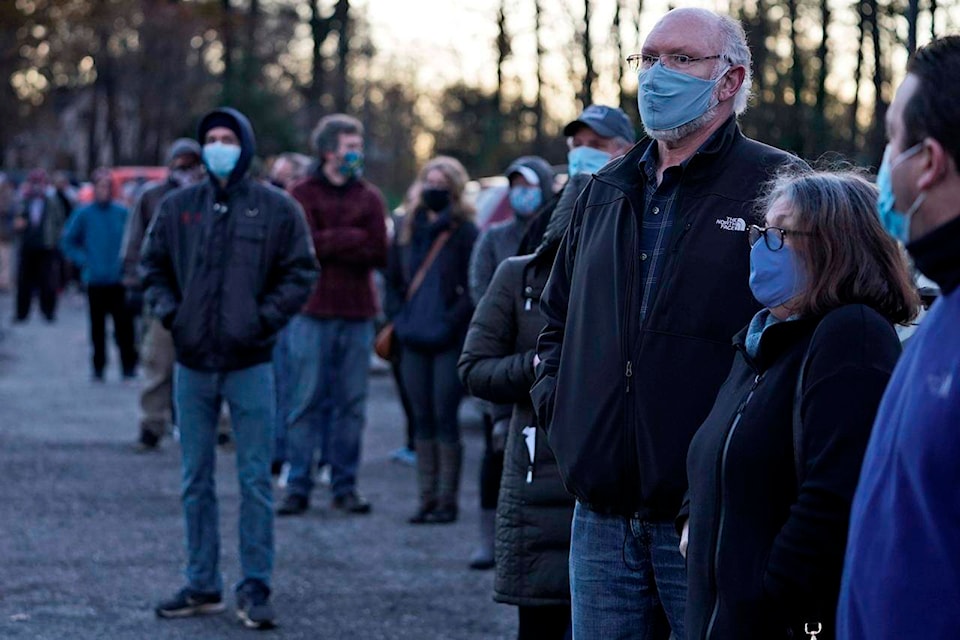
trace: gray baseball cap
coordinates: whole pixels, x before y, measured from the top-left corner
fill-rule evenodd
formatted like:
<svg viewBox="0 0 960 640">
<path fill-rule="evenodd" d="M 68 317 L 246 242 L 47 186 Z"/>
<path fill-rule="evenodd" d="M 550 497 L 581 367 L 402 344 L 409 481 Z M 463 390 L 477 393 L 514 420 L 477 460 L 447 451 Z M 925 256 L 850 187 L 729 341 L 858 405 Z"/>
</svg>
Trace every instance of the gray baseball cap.
<svg viewBox="0 0 960 640">
<path fill-rule="evenodd" d="M 608 138 L 620 137 L 634 143 L 636 139 L 636 133 L 633 126 L 625 112 L 618 108 L 601 105 L 589 105 L 580 115 L 577 119 L 569 123 L 564 127 L 563 134 L 567 136 L 572 136 L 583 126 L 587 126 L 601 136 Z"/>
</svg>

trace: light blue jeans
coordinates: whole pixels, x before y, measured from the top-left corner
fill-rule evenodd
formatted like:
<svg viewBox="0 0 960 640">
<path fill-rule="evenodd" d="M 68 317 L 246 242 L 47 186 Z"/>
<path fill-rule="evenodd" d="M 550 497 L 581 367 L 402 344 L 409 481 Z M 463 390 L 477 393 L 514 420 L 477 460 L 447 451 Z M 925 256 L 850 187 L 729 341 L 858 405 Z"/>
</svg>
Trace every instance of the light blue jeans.
<svg viewBox="0 0 960 640">
<path fill-rule="evenodd" d="M 666 640 L 673 631 L 673 640 L 683 640 L 686 596 L 686 575 L 685 562 L 678 549 L 679 539 L 672 523 L 648 522 L 639 519 L 595 512 L 577 502 L 572 523 L 570 558 L 570 574 L 573 636 L 574 640 L 616 640 L 621 639 Z"/>
<path fill-rule="evenodd" d="M 354 492 L 361 453 L 362 433 L 365 420 L 370 360 L 374 332 L 372 320 L 318 319 L 303 315 L 296 315 L 285 330 L 288 348 L 289 386 L 286 428 L 287 459 L 290 464 L 287 492 L 292 495 L 309 496 L 313 486 L 312 475 L 316 451 L 320 450 L 323 460 L 331 466 L 331 491 L 336 498 Z"/>
<path fill-rule="evenodd" d="M 250 583 L 258 583 L 269 590 L 274 556 L 273 529 L 273 502 L 270 467 L 274 443 L 275 395 L 273 370 L 270 362 L 240 370 L 225 372 L 209 372 L 193 370 L 177 363 L 174 373 L 174 394 L 179 424 L 182 461 L 182 500 L 185 517 L 188 560 L 185 571 L 190 590 L 207 593 L 222 592 L 222 577 L 219 571 L 219 519 L 215 483 L 217 425 L 223 399 L 228 403 L 235 442 L 240 493 L 239 535 L 242 578 L 236 589 Z"/>
</svg>

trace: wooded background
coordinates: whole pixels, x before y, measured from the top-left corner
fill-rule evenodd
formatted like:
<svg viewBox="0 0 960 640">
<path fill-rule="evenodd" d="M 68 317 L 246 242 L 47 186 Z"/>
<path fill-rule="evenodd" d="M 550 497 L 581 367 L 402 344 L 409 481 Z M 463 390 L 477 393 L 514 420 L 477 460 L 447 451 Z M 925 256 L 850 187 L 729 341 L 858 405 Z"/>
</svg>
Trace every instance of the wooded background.
<svg viewBox="0 0 960 640">
<path fill-rule="evenodd" d="M 470 19 L 489 21 L 491 37 L 488 42 L 464 42 L 463 47 L 487 48 L 491 82 L 438 77 L 425 84 L 399 51 L 378 48 L 366 3 L 347 0 L 0 0 L 0 170 L 23 169 L 33 166 L 70 170 L 83 177 L 95 165 L 161 164 L 165 146 L 176 136 L 192 135 L 198 118 L 211 107 L 227 104 L 243 110 L 255 124 L 261 157 L 288 150 L 308 151 L 308 134 L 321 115 L 340 110 L 357 116 L 367 125 L 367 174 L 396 202 L 426 156 L 443 151 L 459 157 L 473 176 L 496 175 L 518 154 L 537 153 L 556 163 L 564 162 L 566 148 L 559 129 L 584 105 L 596 101 L 622 106 L 638 124 L 635 79 L 624 58 L 635 51 L 665 8 L 644 6 L 643 0 L 494 0 L 472 3 Z M 884 145 L 883 116 L 909 55 L 920 42 L 957 30 L 957 0 L 725 0 L 717 7 L 744 21 L 754 58 L 755 96 L 742 122 L 746 134 L 814 160 L 826 153 L 838 154 L 860 164 L 877 164 Z M 517 42 L 533 43 L 518 54 Z"/>
</svg>

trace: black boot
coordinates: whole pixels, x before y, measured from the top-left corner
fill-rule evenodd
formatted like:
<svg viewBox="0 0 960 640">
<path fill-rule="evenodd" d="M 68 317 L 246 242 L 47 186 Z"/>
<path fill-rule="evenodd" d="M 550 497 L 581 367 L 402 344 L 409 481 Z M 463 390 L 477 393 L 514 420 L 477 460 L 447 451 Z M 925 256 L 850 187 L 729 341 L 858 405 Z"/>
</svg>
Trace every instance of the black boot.
<svg viewBox="0 0 960 640">
<path fill-rule="evenodd" d="M 429 522 L 428 518 L 433 513 L 437 506 L 438 461 L 437 456 L 437 443 L 433 440 L 416 440 L 416 458 L 418 486 L 420 496 L 418 510 L 408 521 L 412 524 L 423 524 Z"/>
</svg>

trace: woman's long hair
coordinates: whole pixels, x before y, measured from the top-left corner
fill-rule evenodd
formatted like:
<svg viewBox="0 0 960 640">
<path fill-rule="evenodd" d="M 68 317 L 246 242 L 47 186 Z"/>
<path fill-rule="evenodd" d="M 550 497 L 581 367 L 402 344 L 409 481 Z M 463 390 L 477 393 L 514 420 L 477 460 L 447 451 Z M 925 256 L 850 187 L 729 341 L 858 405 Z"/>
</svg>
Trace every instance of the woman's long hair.
<svg viewBox="0 0 960 640">
<path fill-rule="evenodd" d="M 451 216 L 454 224 L 473 220 L 475 211 L 471 203 L 465 199 L 465 190 L 469 177 L 466 170 L 460 162 L 451 156 L 436 156 L 425 164 L 419 173 L 415 184 L 420 184 L 421 188 L 413 189 L 410 206 L 407 210 L 398 238 L 398 244 L 405 245 L 411 241 L 414 219 L 425 211 L 421 196 L 422 184 L 427 174 L 434 170 L 439 170 L 446 178 L 450 186 Z"/>
<path fill-rule="evenodd" d="M 845 304 L 860 303 L 869 306 L 894 323 L 907 323 L 917 315 L 919 301 L 903 250 L 884 230 L 876 214 L 877 188 L 860 174 L 852 171 L 829 172 L 819 171 L 800 173 L 793 171 L 774 180 L 761 204 L 765 212 L 777 201 L 783 200 L 790 212 L 791 223 L 796 229 L 810 234 L 790 238 L 808 276 L 809 287 L 795 300 L 796 311 L 802 315 L 822 315 Z"/>
</svg>

